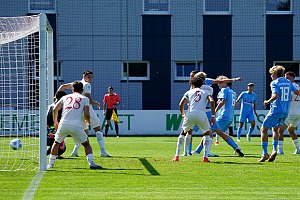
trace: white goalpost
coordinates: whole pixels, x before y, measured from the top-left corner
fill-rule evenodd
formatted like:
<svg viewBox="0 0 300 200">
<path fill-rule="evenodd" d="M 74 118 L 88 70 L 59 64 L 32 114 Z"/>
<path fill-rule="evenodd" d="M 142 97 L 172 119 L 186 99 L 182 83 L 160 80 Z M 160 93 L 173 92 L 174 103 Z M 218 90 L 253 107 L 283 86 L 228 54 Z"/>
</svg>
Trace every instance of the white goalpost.
<svg viewBox="0 0 300 200">
<path fill-rule="evenodd" d="M 46 118 L 47 107 L 53 100 L 54 89 L 53 84 L 53 32 L 45 14 L 41 14 L 34 16 L 12 17 L 0 17 L 0 88 L 1 92 L 0 97 L 0 171 L 25 170 L 46 170 L 47 163 L 46 154 L 47 123 Z M 12 149 L 9 142 L 14 139 L 20 139 L 22 142 L 22 147 L 17 150 Z"/>
</svg>

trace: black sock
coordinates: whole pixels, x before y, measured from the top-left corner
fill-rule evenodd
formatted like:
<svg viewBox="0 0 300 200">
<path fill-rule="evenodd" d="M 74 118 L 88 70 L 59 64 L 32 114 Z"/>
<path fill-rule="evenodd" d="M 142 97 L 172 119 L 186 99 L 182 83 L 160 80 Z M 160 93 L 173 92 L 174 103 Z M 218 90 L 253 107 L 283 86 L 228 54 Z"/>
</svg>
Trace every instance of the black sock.
<svg viewBox="0 0 300 200">
<path fill-rule="evenodd" d="M 119 134 L 119 127 L 117 123 L 115 126 L 116 135 L 118 136 Z"/>
<path fill-rule="evenodd" d="M 108 130 L 109 125 L 107 123 L 105 126 L 105 138 L 106 136 L 107 138 Z"/>
</svg>

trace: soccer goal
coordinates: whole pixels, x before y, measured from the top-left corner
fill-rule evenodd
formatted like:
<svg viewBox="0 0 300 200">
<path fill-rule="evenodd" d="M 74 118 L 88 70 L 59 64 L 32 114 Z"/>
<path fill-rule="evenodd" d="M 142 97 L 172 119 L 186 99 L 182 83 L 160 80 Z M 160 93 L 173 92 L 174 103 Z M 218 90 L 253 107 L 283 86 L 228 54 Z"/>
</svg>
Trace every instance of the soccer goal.
<svg viewBox="0 0 300 200">
<path fill-rule="evenodd" d="M 53 31 L 44 13 L 39 15 L 18 17 L 0 17 L 0 87 L 1 91 L 0 98 L 0 171 L 25 170 L 46 170 L 46 139 L 47 135 L 46 128 L 46 119 L 47 105 L 53 101 L 53 96 L 54 92 L 53 85 Z M 14 138 L 21 140 L 22 144 L 11 142 Z"/>
</svg>

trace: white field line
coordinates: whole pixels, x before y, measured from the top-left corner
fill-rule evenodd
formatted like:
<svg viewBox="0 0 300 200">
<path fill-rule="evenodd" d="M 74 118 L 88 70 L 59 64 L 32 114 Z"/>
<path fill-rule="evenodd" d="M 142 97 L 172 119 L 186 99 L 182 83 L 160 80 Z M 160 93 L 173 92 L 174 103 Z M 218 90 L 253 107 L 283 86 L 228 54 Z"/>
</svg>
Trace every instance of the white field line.
<svg viewBox="0 0 300 200">
<path fill-rule="evenodd" d="M 25 192 L 24 193 L 22 200 L 32 200 L 34 196 L 35 192 L 37 189 L 40 183 L 40 182 L 42 179 L 45 172 L 46 171 L 38 171 L 35 176 L 32 180 L 29 186 Z"/>
</svg>

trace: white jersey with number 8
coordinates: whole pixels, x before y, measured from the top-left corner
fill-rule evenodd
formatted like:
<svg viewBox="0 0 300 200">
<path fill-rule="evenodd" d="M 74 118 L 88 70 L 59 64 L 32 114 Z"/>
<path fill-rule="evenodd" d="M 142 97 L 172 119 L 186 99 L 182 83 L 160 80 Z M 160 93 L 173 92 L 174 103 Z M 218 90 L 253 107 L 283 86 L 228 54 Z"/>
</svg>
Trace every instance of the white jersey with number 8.
<svg viewBox="0 0 300 200">
<path fill-rule="evenodd" d="M 83 110 L 84 106 L 89 106 L 89 99 L 81 94 L 76 92 L 65 96 L 63 98 L 62 97 L 58 103 L 62 103 L 63 107 L 63 110 L 61 119 L 59 124 L 68 124 L 73 125 L 78 127 L 82 127 L 82 120 Z"/>
</svg>

